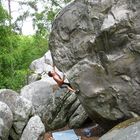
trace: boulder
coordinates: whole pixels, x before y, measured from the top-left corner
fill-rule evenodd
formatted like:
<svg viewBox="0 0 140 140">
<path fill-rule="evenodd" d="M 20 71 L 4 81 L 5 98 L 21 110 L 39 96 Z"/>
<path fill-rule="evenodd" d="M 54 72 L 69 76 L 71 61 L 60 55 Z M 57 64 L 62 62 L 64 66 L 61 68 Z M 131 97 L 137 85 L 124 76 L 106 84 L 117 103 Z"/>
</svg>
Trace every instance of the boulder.
<svg viewBox="0 0 140 140">
<path fill-rule="evenodd" d="M 23 129 L 28 121 L 28 120 L 32 114 L 33 113 L 32 106 L 31 102 L 24 98 L 20 96 L 19 95 L 19 94 L 9 89 L 0 89 L 0 101 L 1 101 L 8 105 L 11 110 L 13 114 L 13 123 L 12 127 L 10 131 L 10 135 L 14 140 L 18 140 L 20 137 L 22 133 Z"/>
<path fill-rule="evenodd" d="M 35 73 L 40 73 L 44 72 L 49 69 L 50 69 L 50 68 L 53 63 L 51 53 L 50 51 L 49 51 L 45 53 L 43 57 L 40 58 L 33 61 L 30 66 L 30 70 L 34 72 Z"/>
<path fill-rule="evenodd" d="M 70 128 L 76 128 L 82 126 L 82 125 L 88 117 L 87 113 L 85 111 L 81 105 L 79 101 L 78 99 L 77 101 L 77 96 L 73 93 L 66 93 L 66 90 L 61 89 L 57 91 L 50 100 L 48 106 L 48 110 L 44 116 L 44 120 L 45 124 L 47 130 L 53 130 L 61 128 L 67 125 L 68 124 Z"/>
<path fill-rule="evenodd" d="M 125 140 L 123 139 L 128 140 L 139 140 L 140 138 L 140 117 L 136 118 L 130 119 L 126 121 L 121 123 L 116 126 L 111 130 L 107 133 L 105 134 L 100 138 L 98 139 L 101 140 Z"/>
<path fill-rule="evenodd" d="M 28 81 L 30 84 L 26 86 L 21 89 L 21 95 L 32 102 L 35 110 L 36 114 L 40 116 L 43 121 L 43 122 L 48 130 L 52 129 L 56 129 L 64 126 L 69 123 L 69 127 L 77 127 L 81 126 L 88 117 L 88 115 L 80 104 L 80 103 L 76 96 L 71 95 L 71 97 L 68 96 L 65 100 L 66 89 L 62 90 L 58 88 L 57 84 L 52 78 L 47 75 L 48 71 L 54 70 L 52 66 L 53 64 L 51 53 L 49 50 L 44 56 L 38 59 L 33 61 L 30 66 L 30 68 L 33 73 L 33 74 L 29 76 Z M 63 77 L 63 73 L 56 67 L 55 68 L 56 72 L 62 77 Z M 65 78 L 65 82 L 68 82 L 67 78 L 66 80 Z M 65 110 L 66 107 L 69 111 Z M 74 115 L 71 114 L 74 113 Z M 69 102 L 67 103 L 64 102 Z M 56 107 L 59 106 L 58 108 Z"/>
<path fill-rule="evenodd" d="M 28 78 L 28 82 L 27 83 L 29 84 L 39 80 L 41 80 L 42 75 L 40 74 L 32 73 L 34 74 L 29 75 Z"/>
<path fill-rule="evenodd" d="M 43 140 L 44 135 L 45 131 L 45 128 L 39 116 L 36 115 L 36 116 L 31 117 L 26 126 L 24 130 L 20 139 L 21 140 Z"/>
<path fill-rule="evenodd" d="M 65 72 L 71 84 L 80 90 L 78 97 L 81 103 L 88 114 L 92 120 L 96 120 L 97 123 L 104 123 L 108 125 L 109 122 L 115 122 L 122 119 L 132 117 L 134 113 L 140 116 L 140 45 L 140 5 L 139 1 L 125 0 L 106 0 L 100 1 L 82 0 L 78 0 L 73 2 L 67 6 L 59 13 L 54 21 L 51 32 L 49 42 L 50 49 L 55 63 L 58 68 Z"/>
<path fill-rule="evenodd" d="M 79 105 L 75 112 L 70 116 L 68 126 L 71 128 L 78 128 L 82 126 L 84 123 L 86 119 L 87 121 L 88 115 L 85 111 L 85 110 L 82 105 L 81 105 L 79 100 L 77 100 L 75 104 L 71 105 L 73 106 L 77 104 L 79 104 Z"/>
<path fill-rule="evenodd" d="M 0 103 L 0 138 L 3 140 L 8 140 L 10 130 L 12 126 L 13 119 L 13 115 L 10 109 L 5 103 L 1 102 Z"/>
<path fill-rule="evenodd" d="M 79 101 L 74 93 L 67 93 L 67 89 L 60 89 L 56 84 L 45 81 L 41 81 L 41 80 L 30 84 L 24 87 L 23 88 L 21 91 L 21 95 L 31 101 L 34 107 L 35 111 L 36 114 L 40 116 L 42 120 L 45 125 L 46 129 L 49 130 L 55 129 L 63 127 L 67 124 L 69 123 L 71 127 L 72 126 L 75 127 L 83 124 L 84 122 L 87 118 L 88 117 L 84 110 L 81 106 Z M 80 120 L 77 118 L 81 118 Z"/>
<path fill-rule="evenodd" d="M 53 93 L 53 89 L 52 89 L 51 85 L 53 85 L 53 83 L 49 83 L 45 81 L 37 81 L 32 83 L 28 85 L 27 85 L 21 89 L 20 95 L 25 98 L 32 102 L 36 115 L 37 113 L 42 119 L 43 114 L 47 111 L 48 101 L 48 100 Z"/>
<path fill-rule="evenodd" d="M 40 80 L 42 81 L 46 81 L 52 84 L 52 83 L 55 84 L 57 83 L 50 77 L 49 77 L 47 73 L 48 73 L 48 72 L 53 70 L 53 63 L 51 53 L 49 50 L 48 52 L 46 52 L 44 56 L 40 58 L 33 61 L 30 66 L 30 70 L 32 71 L 32 74 L 28 76 L 28 84 L 29 84 L 36 81 Z M 55 67 L 56 72 L 61 76 L 63 77 L 63 73 Z M 64 80 L 67 81 L 67 79 Z"/>
</svg>

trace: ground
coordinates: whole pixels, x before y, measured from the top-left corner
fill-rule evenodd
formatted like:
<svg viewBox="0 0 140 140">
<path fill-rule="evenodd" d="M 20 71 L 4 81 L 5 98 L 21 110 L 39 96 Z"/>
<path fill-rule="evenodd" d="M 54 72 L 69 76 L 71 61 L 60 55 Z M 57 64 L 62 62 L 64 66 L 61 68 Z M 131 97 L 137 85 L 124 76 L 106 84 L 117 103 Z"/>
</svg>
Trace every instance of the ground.
<svg viewBox="0 0 140 140">
<path fill-rule="evenodd" d="M 98 140 L 100 135 L 101 135 L 102 131 L 101 133 L 102 130 L 98 127 L 94 127 L 96 128 L 92 128 L 93 133 L 94 131 L 94 136 L 90 137 L 88 137 L 84 136 L 83 132 L 84 128 L 74 129 L 74 130 L 78 137 L 79 136 L 82 138 L 79 140 Z M 69 129 L 67 126 L 65 127 L 64 128 L 53 131 L 52 131 L 45 133 L 45 135 L 44 140 L 54 140 L 50 138 L 52 138 L 52 132 L 57 132 L 55 131 L 59 132 L 58 131 L 68 130 Z"/>
</svg>

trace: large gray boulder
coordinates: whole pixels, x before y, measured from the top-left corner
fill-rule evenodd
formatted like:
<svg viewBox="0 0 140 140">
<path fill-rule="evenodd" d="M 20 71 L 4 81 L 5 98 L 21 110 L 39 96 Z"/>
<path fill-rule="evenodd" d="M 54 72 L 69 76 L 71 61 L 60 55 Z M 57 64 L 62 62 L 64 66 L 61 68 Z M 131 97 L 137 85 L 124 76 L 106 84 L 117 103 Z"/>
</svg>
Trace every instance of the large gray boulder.
<svg viewBox="0 0 140 140">
<path fill-rule="evenodd" d="M 36 116 L 31 117 L 26 126 L 20 139 L 21 140 L 43 140 L 45 131 L 45 128 L 39 116 L 36 115 Z"/>
<path fill-rule="evenodd" d="M 111 130 L 107 133 L 102 136 L 99 140 L 140 140 L 140 117 L 136 118 L 130 119 L 126 121 L 121 123 L 116 126 Z"/>
<path fill-rule="evenodd" d="M 70 127 L 76 127 L 81 126 L 88 117 L 87 113 L 85 111 L 82 106 L 81 106 L 79 101 L 74 93 L 67 93 L 67 89 L 60 89 L 56 84 L 47 82 L 48 81 L 36 81 L 26 86 L 21 89 L 21 95 L 31 101 L 34 107 L 35 111 L 36 114 L 40 116 L 42 120 L 45 125 L 46 129 L 49 130 L 55 129 L 63 127 L 67 124 L 69 124 Z"/>
<path fill-rule="evenodd" d="M 11 90 L 7 89 L 0 89 L 0 101 L 1 101 L 8 105 L 11 110 L 13 114 L 13 123 L 12 127 L 10 131 L 10 136 L 15 140 L 19 140 L 20 137 L 25 126 L 33 112 L 32 107 L 32 103 L 26 99 L 20 96 L 19 95 L 19 94 Z"/>
<path fill-rule="evenodd" d="M 53 86 L 53 83 L 49 83 L 45 81 L 37 81 L 32 83 L 28 85 L 27 85 L 21 89 L 20 95 L 25 98 L 32 102 L 36 115 L 37 113 L 42 119 L 42 117 L 44 113 L 45 112 L 47 111 L 48 101 L 49 97 L 50 99 L 51 94 L 53 94 L 53 88 L 52 89 L 51 85 Z"/>
<path fill-rule="evenodd" d="M 12 126 L 13 119 L 13 115 L 10 109 L 5 103 L 1 102 L 0 103 L 0 138 L 3 140 L 8 140 L 10 130 Z"/>
<path fill-rule="evenodd" d="M 140 4 L 138 0 L 135 1 L 131 0 L 97 0 L 93 1 L 89 0 L 76 0 L 62 10 L 58 15 L 55 20 L 53 24 L 52 30 L 49 41 L 50 49 L 55 63 L 57 67 L 66 72 L 68 78 L 73 85 L 81 91 L 78 97 L 81 103 L 90 117 L 92 119 L 97 121 L 98 123 L 103 122 L 107 123 L 125 118 L 132 117 L 134 113 L 140 116 L 140 45 Z"/>
</svg>

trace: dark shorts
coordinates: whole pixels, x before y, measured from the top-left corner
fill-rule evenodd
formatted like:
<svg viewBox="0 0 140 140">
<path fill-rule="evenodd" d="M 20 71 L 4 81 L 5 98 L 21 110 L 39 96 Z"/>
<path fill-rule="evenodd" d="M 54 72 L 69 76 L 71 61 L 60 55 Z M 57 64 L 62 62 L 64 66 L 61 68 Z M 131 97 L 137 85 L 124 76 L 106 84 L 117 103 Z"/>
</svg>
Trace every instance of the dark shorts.
<svg viewBox="0 0 140 140">
<path fill-rule="evenodd" d="M 68 88 L 68 87 L 72 88 L 70 84 L 71 83 L 65 83 L 65 82 L 59 87 L 62 88 Z"/>
</svg>

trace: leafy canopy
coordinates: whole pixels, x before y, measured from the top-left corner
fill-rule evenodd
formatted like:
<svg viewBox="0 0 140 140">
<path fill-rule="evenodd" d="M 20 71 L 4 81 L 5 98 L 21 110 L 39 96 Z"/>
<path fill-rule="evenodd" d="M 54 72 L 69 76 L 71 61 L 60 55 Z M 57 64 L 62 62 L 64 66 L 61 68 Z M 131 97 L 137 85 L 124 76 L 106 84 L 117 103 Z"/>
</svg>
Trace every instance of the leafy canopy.
<svg viewBox="0 0 140 140">
<path fill-rule="evenodd" d="M 6 88 L 16 90 L 18 90 L 26 84 L 27 84 L 27 77 L 30 73 L 29 69 L 28 68 L 32 61 L 38 58 L 43 56 L 44 54 L 48 49 L 48 37 L 51 30 L 51 26 L 53 19 L 54 21 L 55 16 L 60 10 L 63 6 L 64 7 L 67 2 L 70 2 L 70 0 L 29 0 L 25 1 L 21 0 L 16 1 L 18 2 L 20 6 L 18 10 L 23 12 L 19 12 L 22 13 L 17 17 L 15 21 L 13 21 L 12 14 L 12 9 L 11 11 L 12 6 L 11 4 L 12 0 L 0 0 L 0 80 L 0 88 Z M 22 27 L 24 22 L 27 18 L 31 18 L 33 21 L 33 25 L 36 32 L 35 35 L 29 36 L 24 36 L 22 33 Z M 2 1 L 7 3 L 9 7 L 7 11 L 3 8 L 2 3 Z M 24 5 L 25 7 L 26 5 L 26 10 L 23 10 Z M 41 8 L 38 7 L 41 6 Z"/>
</svg>

